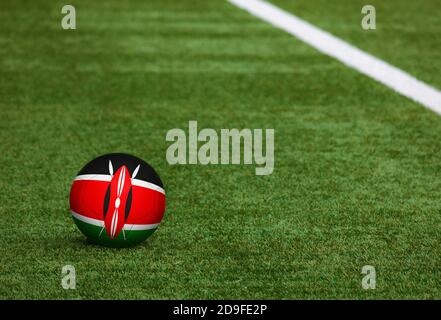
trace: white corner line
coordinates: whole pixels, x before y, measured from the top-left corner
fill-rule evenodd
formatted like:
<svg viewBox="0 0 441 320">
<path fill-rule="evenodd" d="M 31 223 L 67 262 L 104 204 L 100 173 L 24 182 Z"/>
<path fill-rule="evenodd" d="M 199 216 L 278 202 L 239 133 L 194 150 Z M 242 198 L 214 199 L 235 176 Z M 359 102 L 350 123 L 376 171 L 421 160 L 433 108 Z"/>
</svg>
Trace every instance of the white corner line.
<svg viewBox="0 0 441 320">
<path fill-rule="evenodd" d="M 369 54 L 297 17 L 267 2 L 260 0 L 227 0 L 231 3 L 255 16 L 292 35 L 313 47 L 319 51 L 338 60 L 344 64 L 372 78 L 397 92 L 430 109 L 441 115 L 441 92 L 437 89 L 415 78 L 409 74 Z"/>
</svg>

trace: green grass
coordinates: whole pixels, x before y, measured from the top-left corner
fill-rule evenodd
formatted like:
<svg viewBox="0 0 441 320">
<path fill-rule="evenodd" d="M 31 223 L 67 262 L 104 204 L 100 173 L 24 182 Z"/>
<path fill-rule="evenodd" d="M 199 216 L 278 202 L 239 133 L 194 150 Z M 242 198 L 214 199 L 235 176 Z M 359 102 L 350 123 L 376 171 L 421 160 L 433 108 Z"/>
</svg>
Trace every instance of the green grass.
<svg viewBox="0 0 441 320">
<path fill-rule="evenodd" d="M 0 298 L 8 299 L 215 298 L 349 298 L 364 299 L 387 298 L 441 298 L 441 176 L 441 118 L 433 113 L 223 1 L 70 1 L 77 9 L 77 31 L 64 31 L 60 29 L 61 1 L 22 1 L 0 2 L 0 216 Z M 147 160 L 161 175 L 167 194 L 167 212 L 161 227 L 145 244 L 131 249 L 107 249 L 88 244 L 70 217 L 68 200 L 71 181 L 82 166 L 96 156 L 111 152 L 128 152 Z M 189 120 L 197 120 L 200 128 L 274 128 L 276 132 L 275 173 L 265 177 L 254 176 L 254 166 L 169 166 L 165 160 L 167 130 L 187 127 Z M 439 10 L 435 1 L 425 1 L 411 13 L 404 5 L 390 11 L 391 19 L 400 19 L 402 13 L 415 17 L 419 30 L 380 29 L 370 43 L 353 43 L 403 68 L 410 67 L 416 76 L 440 87 L 439 33 L 426 38 L 425 27 L 434 32 L 435 25 L 423 23 Z M 351 1 L 317 2 L 318 14 L 314 14 L 314 2 L 297 0 L 302 16 L 346 39 L 358 38 L 360 11 Z M 368 263 L 377 269 L 377 290 L 361 290 L 361 268 Z M 77 273 L 77 290 L 61 289 L 61 267 L 73 263 Z M 280 4 L 291 11 L 287 0 Z M 416 42 L 425 50 L 415 50 Z M 349 8 L 358 9 L 349 16 Z"/>
</svg>

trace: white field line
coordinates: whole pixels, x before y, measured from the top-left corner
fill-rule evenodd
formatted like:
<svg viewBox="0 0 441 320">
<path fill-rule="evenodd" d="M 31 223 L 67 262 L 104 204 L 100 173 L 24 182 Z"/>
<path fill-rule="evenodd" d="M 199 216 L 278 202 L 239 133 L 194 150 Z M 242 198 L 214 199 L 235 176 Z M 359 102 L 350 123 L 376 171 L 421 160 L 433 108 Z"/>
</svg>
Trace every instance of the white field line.
<svg viewBox="0 0 441 320">
<path fill-rule="evenodd" d="M 273 5 L 261 0 L 227 0 L 231 3 L 257 17 L 285 31 L 320 51 L 321 52 L 334 58 L 365 75 L 370 77 L 401 94 L 417 102 L 441 115 L 441 92 L 435 88 L 413 77 L 409 74 L 369 54 L 297 17 Z"/>
</svg>

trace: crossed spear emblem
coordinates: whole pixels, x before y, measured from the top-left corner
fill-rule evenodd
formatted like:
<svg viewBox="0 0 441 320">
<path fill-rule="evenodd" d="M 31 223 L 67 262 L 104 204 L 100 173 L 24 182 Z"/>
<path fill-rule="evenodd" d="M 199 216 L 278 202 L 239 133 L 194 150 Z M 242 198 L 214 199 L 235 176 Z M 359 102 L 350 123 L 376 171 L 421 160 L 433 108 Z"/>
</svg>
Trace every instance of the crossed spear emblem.
<svg viewBox="0 0 441 320">
<path fill-rule="evenodd" d="M 112 204 L 114 209 L 112 215 L 111 219 L 105 219 L 104 224 L 98 236 L 101 237 L 103 230 L 107 229 L 110 239 L 114 238 L 119 234 L 118 225 L 118 219 L 125 219 L 124 214 L 120 216 L 121 199 L 124 189 L 126 181 L 126 176 L 129 172 L 126 166 L 122 166 L 116 173 L 119 174 L 117 183 L 116 194 L 113 194 L 116 198 Z M 114 173 L 113 165 L 110 159 L 108 167 L 111 179 L 110 183 L 114 182 L 113 181 Z M 129 183 L 131 186 L 131 183 L 138 173 L 140 168 L 140 164 L 139 163 L 133 172 Z M 126 240 L 124 226 L 123 224 L 121 229 L 123 233 L 124 240 Z M 112 189 L 110 192 L 114 192 Z M 124 205 L 125 208 L 125 202 Z"/>
</svg>

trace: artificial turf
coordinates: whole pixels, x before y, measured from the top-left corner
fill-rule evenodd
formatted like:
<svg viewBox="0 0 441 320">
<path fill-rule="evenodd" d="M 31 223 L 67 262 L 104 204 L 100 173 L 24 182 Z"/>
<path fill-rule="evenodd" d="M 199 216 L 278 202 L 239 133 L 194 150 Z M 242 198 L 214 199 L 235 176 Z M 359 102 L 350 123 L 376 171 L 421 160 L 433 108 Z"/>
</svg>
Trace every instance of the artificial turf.
<svg viewBox="0 0 441 320">
<path fill-rule="evenodd" d="M 405 98 L 224 1 L 69 1 L 77 10 L 77 30 L 64 31 L 60 26 L 62 2 L 20 0 L 0 3 L 0 213 L 2 218 L 0 244 L 0 297 L 4 299 L 55 299 L 280 298 L 284 299 L 341 298 L 367 299 L 384 298 L 441 298 L 441 213 L 441 139 L 441 117 Z M 131 249 L 109 249 L 88 244 L 73 222 L 69 212 L 69 190 L 72 179 L 83 165 L 98 155 L 113 152 L 127 152 L 147 160 L 161 176 L 167 193 L 167 210 L 161 227 L 143 244 Z M 403 68 L 414 66 L 415 76 L 440 87 L 439 35 L 432 24 L 422 24 L 437 9 L 435 1 L 423 1 L 419 12 L 401 4 L 388 12 L 398 20 L 401 12 L 420 20 L 418 30 L 391 29 L 377 21 L 379 36 L 369 36 L 373 42 L 358 41 L 360 10 L 349 1 L 316 1 L 323 15 L 313 14 L 315 1 L 297 1 L 302 16 L 344 38 L 373 53 Z M 274 128 L 276 132 L 275 171 L 269 176 L 254 176 L 254 166 L 220 165 L 170 166 L 166 161 L 166 132 L 174 127 L 186 129 L 189 120 L 197 120 L 200 128 Z M 68 263 L 76 267 L 77 289 L 65 291 L 61 286 L 61 268 Z M 377 267 L 376 290 L 361 289 L 361 267 L 368 264 Z M 426 27 L 435 35 L 419 43 L 426 50 L 414 50 L 415 40 L 425 36 Z M 275 1 L 287 10 L 293 9 L 287 1 Z M 394 1 L 411 6 L 411 1 Z M 349 7 L 357 9 L 350 17 Z"/>
</svg>

